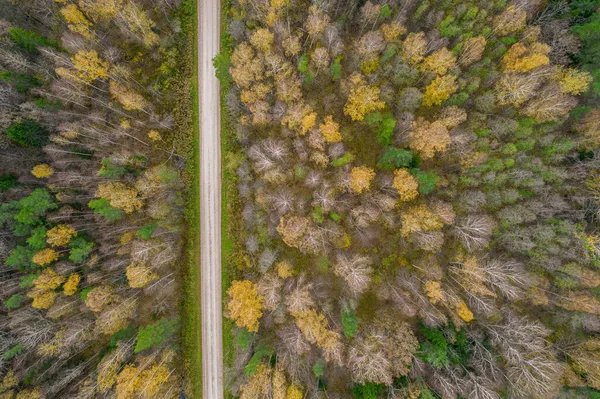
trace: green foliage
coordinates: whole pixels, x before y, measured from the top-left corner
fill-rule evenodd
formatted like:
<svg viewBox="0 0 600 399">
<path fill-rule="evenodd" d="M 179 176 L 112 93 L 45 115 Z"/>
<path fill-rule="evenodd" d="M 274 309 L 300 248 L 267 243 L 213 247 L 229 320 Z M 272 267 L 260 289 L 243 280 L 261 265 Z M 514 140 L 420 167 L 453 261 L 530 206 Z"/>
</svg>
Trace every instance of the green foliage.
<svg viewBox="0 0 600 399">
<path fill-rule="evenodd" d="M 16 309 L 20 307 L 21 307 L 22 303 L 25 298 L 22 294 L 15 294 L 11 296 L 11 297 L 4 301 L 4 306 L 9 309 L 12 310 Z"/>
<path fill-rule="evenodd" d="M 156 322 L 145 327 L 141 327 L 138 332 L 136 345 L 133 353 L 138 353 L 151 347 L 158 348 L 162 347 L 175 333 L 179 322 L 179 318 L 168 319 L 162 318 Z"/>
<path fill-rule="evenodd" d="M 255 334 L 250 332 L 245 328 L 239 328 L 238 327 L 237 332 L 235 339 L 235 345 L 241 349 L 243 350 L 248 349 L 254 340 L 255 338 Z"/>
<path fill-rule="evenodd" d="M 443 333 L 442 330 L 434 328 L 428 328 L 420 324 L 419 328 L 426 340 L 421 342 L 419 350 L 416 354 L 416 356 L 437 368 L 441 368 L 449 364 L 448 353 L 448 345 Z"/>
<path fill-rule="evenodd" d="M 34 274 L 29 274 L 21 277 L 21 279 L 19 283 L 19 287 L 22 288 L 29 288 L 33 287 L 33 282 L 39 275 L 39 273 L 32 273 Z"/>
<path fill-rule="evenodd" d="M 419 329 L 426 340 L 421 341 L 419 350 L 416 356 L 437 368 L 441 368 L 446 366 L 450 363 L 457 365 L 464 365 L 468 363 L 469 359 L 469 343 L 464 329 L 456 331 L 453 324 L 451 323 L 444 329 L 432 328 L 428 328 L 421 324 L 419 325 Z M 446 336 L 453 337 L 449 341 Z"/>
<path fill-rule="evenodd" d="M 22 353 L 24 349 L 23 345 L 19 343 L 13 346 L 5 352 L 3 358 L 8 361 L 13 359 L 17 356 Z"/>
<path fill-rule="evenodd" d="M 216 77 L 220 80 L 221 84 L 228 88 L 231 83 L 232 78 L 229 71 L 231 64 L 231 60 L 229 52 L 225 51 L 221 51 L 213 60 L 213 65 L 216 72 Z"/>
<path fill-rule="evenodd" d="M 26 241 L 30 248 L 40 250 L 46 247 L 46 235 L 47 231 L 44 226 L 40 226 L 33 230 L 32 234 Z"/>
<path fill-rule="evenodd" d="M 311 213 L 311 216 L 314 222 L 319 225 L 323 224 L 325 221 L 325 216 L 324 216 L 322 208 L 319 206 L 315 207 L 314 207 Z"/>
<path fill-rule="evenodd" d="M 103 217 L 109 222 L 114 222 L 124 218 L 125 214 L 122 210 L 115 208 L 111 206 L 109 201 L 105 199 L 93 199 L 88 204 L 89 208 L 93 210 L 97 214 L 101 215 Z"/>
<path fill-rule="evenodd" d="M 271 357 L 273 354 L 273 350 L 265 345 L 259 345 L 256 349 L 252 357 L 244 369 L 246 376 L 251 376 L 255 374 L 258 370 L 259 365 L 260 365 L 263 358 L 267 357 Z"/>
<path fill-rule="evenodd" d="M 29 270 L 37 268 L 37 265 L 32 262 L 32 258 L 37 252 L 37 251 L 25 246 L 17 245 L 11 252 L 9 256 L 5 261 L 6 265 L 7 265 L 22 271 Z"/>
<path fill-rule="evenodd" d="M 101 167 L 98 172 L 98 176 L 110 179 L 119 179 L 121 178 L 130 171 L 128 168 L 118 165 L 113 164 L 109 156 L 101 161 Z"/>
<path fill-rule="evenodd" d="M 437 399 L 437 397 L 432 393 L 430 389 L 423 385 L 421 385 L 420 388 L 421 393 L 419 399 Z"/>
<path fill-rule="evenodd" d="M 415 166 L 417 160 L 409 150 L 400 149 L 395 147 L 388 147 L 384 154 L 377 163 L 377 167 L 382 170 L 390 171 L 399 168 Z"/>
<path fill-rule="evenodd" d="M 50 111 L 57 111 L 63 108 L 62 104 L 59 100 L 54 101 L 46 99 L 47 98 L 40 97 L 35 100 L 34 103 L 37 107 L 43 110 Z"/>
<path fill-rule="evenodd" d="M 397 122 L 391 113 L 387 112 L 383 116 L 378 128 L 377 140 L 379 144 L 381 144 L 385 146 L 389 146 L 391 144 L 395 127 L 396 127 Z"/>
<path fill-rule="evenodd" d="M 338 223 L 342 220 L 342 216 L 336 212 L 335 211 L 331 211 L 329 214 L 329 216 L 334 222 Z"/>
<path fill-rule="evenodd" d="M 343 156 L 335 159 L 330 162 L 331 166 L 336 167 L 341 167 L 346 165 L 354 161 L 355 157 L 352 153 L 348 152 L 346 152 Z"/>
<path fill-rule="evenodd" d="M 326 256 L 321 256 L 317 258 L 316 265 L 318 270 L 323 273 L 327 273 L 329 269 L 330 263 L 329 258 Z"/>
<path fill-rule="evenodd" d="M 38 78 L 32 75 L 26 74 L 22 74 L 11 71 L 0 71 L 0 80 L 14 85 L 17 92 L 24 94 L 28 93 L 30 89 L 42 86 L 42 84 Z"/>
<path fill-rule="evenodd" d="M 28 197 L 25 197 L 18 201 L 15 205 L 17 212 L 14 218 L 18 223 L 31 226 L 39 223 L 45 215 L 47 211 L 57 209 L 58 207 L 53 197 L 47 189 L 43 188 L 35 189 Z"/>
<path fill-rule="evenodd" d="M 298 69 L 302 74 L 306 74 L 308 70 L 309 62 L 308 55 L 305 53 L 300 56 L 300 57 L 298 61 Z"/>
<path fill-rule="evenodd" d="M 350 338 L 354 337 L 358 329 L 360 321 L 355 311 L 350 311 L 344 312 L 341 313 L 341 317 L 343 332 L 345 336 Z"/>
<path fill-rule="evenodd" d="M 28 52 L 35 54 L 39 53 L 37 47 L 43 46 L 52 47 L 58 47 L 56 42 L 49 40 L 43 36 L 33 31 L 13 27 L 8 29 L 8 33 L 9 37 L 15 45 Z"/>
<path fill-rule="evenodd" d="M 383 384 L 379 384 L 370 382 L 363 385 L 358 385 L 352 388 L 352 394 L 355 399 L 377 399 L 379 394 L 383 394 L 385 390 L 385 386 Z"/>
<path fill-rule="evenodd" d="M 94 247 L 94 242 L 88 241 L 82 236 L 77 237 L 72 239 L 69 243 L 70 251 L 68 259 L 75 263 L 83 263 L 92 251 Z"/>
<path fill-rule="evenodd" d="M 10 174 L 0 174 L 0 192 L 8 191 L 10 189 L 18 185 L 17 177 L 15 175 L 8 173 Z"/>
<path fill-rule="evenodd" d="M 323 376 L 324 372 L 325 365 L 325 361 L 322 359 L 318 359 L 312 368 L 313 374 L 318 378 L 322 376 Z"/>
<path fill-rule="evenodd" d="M 112 348 L 116 348 L 117 346 L 118 341 L 132 339 L 135 334 L 135 326 L 132 322 L 126 328 L 119 331 L 118 331 L 111 336 L 109 347 Z"/>
<path fill-rule="evenodd" d="M 89 292 L 95 287 L 87 287 L 83 289 L 82 289 L 80 293 L 80 297 L 82 301 L 85 301 Z"/>
<path fill-rule="evenodd" d="M 426 195 L 431 193 L 434 189 L 440 178 L 432 171 L 423 171 L 417 168 L 411 169 L 411 173 L 416 179 L 419 185 L 418 189 L 421 194 Z"/>
<path fill-rule="evenodd" d="M 385 4 L 381 7 L 380 12 L 380 16 L 387 18 L 391 17 L 393 15 L 393 11 L 389 6 L 388 4 Z"/>
<path fill-rule="evenodd" d="M 340 79 L 342 75 L 342 66 L 341 61 L 342 57 L 340 56 L 339 56 L 331 63 L 330 68 L 330 72 L 332 81 L 334 82 Z"/>
<path fill-rule="evenodd" d="M 143 227 L 136 231 L 136 236 L 141 238 L 144 240 L 149 240 L 158 227 L 156 224 L 147 224 L 143 226 Z"/>
<path fill-rule="evenodd" d="M 14 142 L 23 147 L 42 147 L 48 142 L 48 131 L 42 126 L 36 122 L 31 120 L 22 120 L 11 125 L 5 132 L 8 137 Z"/>
</svg>

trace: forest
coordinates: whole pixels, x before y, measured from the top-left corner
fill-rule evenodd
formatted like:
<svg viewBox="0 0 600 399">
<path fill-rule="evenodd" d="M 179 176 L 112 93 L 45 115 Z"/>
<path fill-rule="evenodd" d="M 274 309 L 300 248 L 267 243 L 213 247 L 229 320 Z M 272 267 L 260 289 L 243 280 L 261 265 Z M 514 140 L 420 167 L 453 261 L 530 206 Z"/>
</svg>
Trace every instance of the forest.
<svg viewBox="0 0 600 399">
<path fill-rule="evenodd" d="M 189 53 L 190 3 L 173 0 L 0 0 L 0 263 L 0 397 L 4 399 L 73 398 L 177 398 L 190 389 L 181 342 L 183 276 L 186 272 L 180 265 L 185 239 L 186 188 L 193 163 Z"/>
<path fill-rule="evenodd" d="M 226 288 L 224 315 L 230 322 L 232 337 L 226 337 L 224 380 L 230 396 L 245 399 L 286 399 L 319 398 L 499 399 L 600 398 L 600 3 L 596 0 L 232 0 L 225 3 L 221 54 L 214 61 L 223 91 L 225 138 L 230 137 L 224 155 L 228 181 L 236 190 L 226 207 L 232 216 L 225 229 L 233 241 L 225 262 L 232 281 Z"/>
</svg>

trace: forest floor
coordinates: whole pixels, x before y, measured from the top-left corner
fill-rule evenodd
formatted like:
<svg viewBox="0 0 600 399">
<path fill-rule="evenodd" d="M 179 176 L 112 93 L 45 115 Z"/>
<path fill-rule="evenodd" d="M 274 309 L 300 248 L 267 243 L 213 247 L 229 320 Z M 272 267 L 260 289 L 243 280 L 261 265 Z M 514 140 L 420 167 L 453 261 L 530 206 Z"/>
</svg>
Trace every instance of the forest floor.
<svg viewBox="0 0 600 399">
<path fill-rule="evenodd" d="M 203 398 L 223 398 L 223 382 L 222 367 L 223 363 L 222 334 L 221 250 L 221 168 L 220 135 L 220 97 L 219 82 L 216 78 L 212 62 L 219 52 L 220 32 L 220 7 L 219 0 L 199 0 L 198 5 L 198 64 L 199 68 L 198 79 L 200 106 L 200 224 L 202 335 L 202 358 Z"/>
</svg>

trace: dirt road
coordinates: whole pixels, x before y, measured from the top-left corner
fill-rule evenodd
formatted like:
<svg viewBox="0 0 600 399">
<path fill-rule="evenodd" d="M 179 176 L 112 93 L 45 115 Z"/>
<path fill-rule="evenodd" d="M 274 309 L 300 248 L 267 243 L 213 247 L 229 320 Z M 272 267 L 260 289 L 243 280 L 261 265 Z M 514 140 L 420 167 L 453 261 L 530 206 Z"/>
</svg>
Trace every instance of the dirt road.
<svg viewBox="0 0 600 399">
<path fill-rule="evenodd" d="M 221 164 L 220 141 L 220 102 L 219 83 L 215 76 L 212 60 L 219 52 L 220 24 L 220 7 L 219 0 L 198 0 L 198 46 L 200 121 L 200 188 L 201 274 L 202 338 L 203 399 L 223 399 L 223 387 L 222 366 L 223 362 L 222 339 L 221 255 Z"/>
</svg>

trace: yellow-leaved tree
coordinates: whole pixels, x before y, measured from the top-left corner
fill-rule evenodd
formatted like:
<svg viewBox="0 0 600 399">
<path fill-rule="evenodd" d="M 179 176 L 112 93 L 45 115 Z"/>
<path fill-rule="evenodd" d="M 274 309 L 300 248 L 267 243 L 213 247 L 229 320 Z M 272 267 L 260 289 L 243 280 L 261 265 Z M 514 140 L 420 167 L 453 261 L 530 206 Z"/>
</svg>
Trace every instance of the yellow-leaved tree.
<svg viewBox="0 0 600 399">
<path fill-rule="evenodd" d="M 121 182 L 107 182 L 99 184 L 96 194 L 96 197 L 107 199 L 112 207 L 120 209 L 129 214 L 141 208 L 143 204 L 142 201 L 138 196 L 138 191 L 134 188 L 127 185 Z"/>
<path fill-rule="evenodd" d="M 385 102 L 380 100 L 380 89 L 377 87 L 363 84 L 359 84 L 351 89 L 348 99 L 344 107 L 344 113 L 355 121 L 360 121 L 364 119 L 365 115 L 373 111 L 380 110 L 385 107 Z"/>
<path fill-rule="evenodd" d="M 73 32 L 80 34 L 87 39 L 91 39 L 92 35 L 90 28 L 92 24 L 79 9 L 75 4 L 69 4 L 62 8 L 61 9 L 61 13 L 65 19 L 68 25 L 68 28 Z"/>
<path fill-rule="evenodd" d="M 371 182 L 375 176 L 375 171 L 367 166 L 362 166 L 358 167 L 354 167 L 351 171 L 351 177 L 350 186 L 353 191 L 357 193 L 361 193 L 365 191 L 369 191 Z"/>
<path fill-rule="evenodd" d="M 394 173 L 394 177 L 392 187 L 399 193 L 401 201 L 410 201 L 414 199 L 418 196 L 418 183 L 416 179 L 405 169 L 397 169 Z"/>
<path fill-rule="evenodd" d="M 413 128 L 410 133 L 409 138 L 410 147 L 417 151 L 423 159 L 430 159 L 438 152 L 442 152 L 446 150 L 451 140 L 448 130 L 442 121 L 437 121 L 431 122 L 427 121 L 420 117 L 416 122 L 413 123 Z"/>
<path fill-rule="evenodd" d="M 42 179 L 47 178 L 53 175 L 54 173 L 54 169 L 47 164 L 43 163 L 45 164 L 39 164 L 34 167 L 31 171 L 31 173 L 34 177 Z"/>
<path fill-rule="evenodd" d="M 258 332 L 259 320 L 262 315 L 263 299 L 257 294 L 256 285 L 248 280 L 238 280 L 233 282 L 227 291 L 228 299 L 226 316 L 236 321 L 236 326 L 245 328 L 251 332 Z"/>
<path fill-rule="evenodd" d="M 36 264 L 40 266 L 44 266 L 49 264 L 57 260 L 58 260 L 59 256 L 55 249 L 47 248 L 40 251 L 33 256 L 32 261 Z"/>
<path fill-rule="evenodd" d="M 452 75 L 437 76 L 426 88 L 423 97 L 422 104 L 427 107 L 440 104 L 451 96 L 458 88 L 456 81 L 456 77 Z"/>
<path fill-rule="evenodd" d="M 333 117 L 330 115 L 325 118 L 324 123 L 320 124 L 319 128 L 326 142 L 333 143 L 341 141 L 342 137 L 339 130 L 339 124 L 333 121 Z"/>
<path fill-rule="evenodd" d="M 103 60 L 98 57 L 98 53 L 94 50 L 87 51 L 81 50 L 71 57 L 73 65 L 77 71 L 78 77 L 84 81 L 90 83 L 97 79 L 104 79 L 108 77 L 109 62 Z"/>
<path fill-rule="evenodd" d="M 78 235 L 77 231 L 69 224 L 60 224 L 48 230 L 47 235 L 47 243 L 54 247 L 58 247 L 67 245 L 72 239 Z"/>
<path fill-rule="evenodd" d="M 109 89 L 112 96 L 127 110 L 141 110 L 148 106 L 149 104 L 143 96 L 132 89 L 111 80 Z"/>
</svg>

